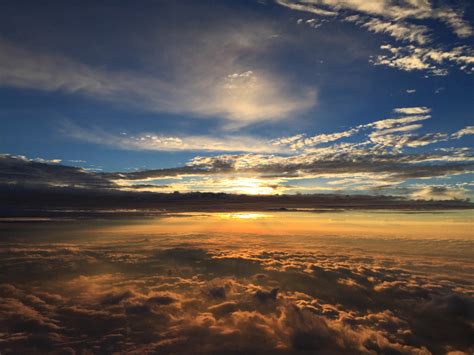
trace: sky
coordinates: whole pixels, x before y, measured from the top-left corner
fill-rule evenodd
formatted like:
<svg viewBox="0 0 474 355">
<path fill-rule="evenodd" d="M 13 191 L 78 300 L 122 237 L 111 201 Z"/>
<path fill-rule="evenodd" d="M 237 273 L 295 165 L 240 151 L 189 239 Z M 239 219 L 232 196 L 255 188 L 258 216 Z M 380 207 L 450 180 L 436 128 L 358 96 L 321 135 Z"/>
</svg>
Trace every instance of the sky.
<svg viewBox="0 0 474 355">
<path fill-rule="evenodd" d="M 327 193 L 400 195 L 415 199 L 438 200 L 473 198 L 474 68 L 474 6 L 470 1 L 384 0 L 132 1 L 4 1 L 0 3 L 0 125 L 0 180 L 12 184 L 30 182 L 51 186 L 90 187 L 103 180 L 116 189 L 140 191 L 202 191 L 256 194 Z"/>
</svg>

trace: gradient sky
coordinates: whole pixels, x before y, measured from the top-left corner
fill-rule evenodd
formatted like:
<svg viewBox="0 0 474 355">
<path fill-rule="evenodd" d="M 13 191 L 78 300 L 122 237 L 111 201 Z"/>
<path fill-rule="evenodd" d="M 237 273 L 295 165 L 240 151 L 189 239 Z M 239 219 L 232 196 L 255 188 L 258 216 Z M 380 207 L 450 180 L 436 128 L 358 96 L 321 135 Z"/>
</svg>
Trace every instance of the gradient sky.
<svg viewBox="0 0 474 355">
<path fill-rule="evenodd" d="M 123 176 L 112 180 L 122 188 L 137 184 L 150 191 L 216 191 L 252 193 L 315 193 L 324 192 L 397 194 L 424 199 L 472 198 L 474 91 L 474 6 L 470 1 L 384 0 L 127 1 L 1 1 L 0 6 L 0 151 L 4 158 L 79 167 L 83 173 L 122 172 Z"/>
</svg>

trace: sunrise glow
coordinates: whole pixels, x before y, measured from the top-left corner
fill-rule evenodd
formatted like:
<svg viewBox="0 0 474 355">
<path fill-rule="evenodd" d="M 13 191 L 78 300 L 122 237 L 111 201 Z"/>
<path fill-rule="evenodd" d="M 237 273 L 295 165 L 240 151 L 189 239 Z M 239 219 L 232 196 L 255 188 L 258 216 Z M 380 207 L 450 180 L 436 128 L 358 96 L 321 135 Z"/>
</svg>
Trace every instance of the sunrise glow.
<svg viewBox="0 0 474 355">
<path fill-rule="evenodd" d="M 254 354 L 259 355 L 474 355 L 474 0 L 457 0 L 1 0 L 0 5 L 0 355 Z"/>
</svg>

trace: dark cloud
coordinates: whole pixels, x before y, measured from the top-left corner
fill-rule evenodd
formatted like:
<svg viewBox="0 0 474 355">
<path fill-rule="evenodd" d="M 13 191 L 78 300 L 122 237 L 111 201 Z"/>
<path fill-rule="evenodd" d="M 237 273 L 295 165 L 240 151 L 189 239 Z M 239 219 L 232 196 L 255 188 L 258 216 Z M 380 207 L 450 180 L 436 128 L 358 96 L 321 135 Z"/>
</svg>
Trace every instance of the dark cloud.
<svg viewBox="0 0 474 355">
<path fill-rule="evenodd" d="M 471 208 L 471 204 L 456 198 L 459 194 L 443 194 L 453 201 L 437 202 L 410 201 L 397 196 L 341 195 L 322 194 L 316 195 L 249 196 L 218 193 L 164 193 L 137 191 L 145 185 L 132 186 L 125 192 L 115 181 L 120 180 L 143 180 L 168 176 L 228 174 L 233 173 L 255 174 L 275 178 L 280 177 L 334 174 L 369 173 L 381 176 L 387 175 L 391 180 L 442 176 L 467 172 L 472 169 L 472 165 L 461 163 L 430 164 L 420 165 L 413 162 L 422 159 L 426 160 L 430 157 L 388 156 L 376 159 L 370 158 L 346 157 L 329 161 L 313 160 L 297 163 L 290 161 L 284 163 L 260 162 L 258 156 L 250 155 L 247 159 L 254 159 L 258 162 L 245 169 L 236 167 L 237 162 L 243 156 L 230 156 L 209 158 L 195 166 L 128 173 L 110 173 L 90 172 L 79 168 L 28 160 L 27 158 L 2 155 L 0 159 L 0 196 L 3 202 L 1 212 L 3 216 L 51 216 L 71 216 L 72 210 L 77 217 L 99 216 L 111 216 L 110 210 L 116 210 L 115 217 L 124 214 L 137 213 L 144 214 L 163 209 L 185 211 L 210 210 L 255 210 L 309 208 L 385 208 L 396 209 Z"/>
<path fill-rule="evenodd" d="M 5 185 L 28 185 L 46 188 L 47 187 L 59 187 L 64 186 L 68 187 L 99 188 L 108 189 L 116 186 L 108 179 L 103 177 L 100 173 L 90 172 L 80 168 L 61 165 L 59 164 L 50 164 L 33 161 L 22 157 L 18 157 L 7 155 L 0 155 L 0 184 Z"/>
<path fill-rule="evenodd" d="M 268 159 L 256 156 L 227 155 L 208 158 L 201 162 L 199 161 L 194 165 L 206 171 L 222 172 L 258 173 L 263 176 L 280 177 L 291 177 L 298 176 L 302 178 L 309 176 L 337 175 L 369 173 L 389 175 L 392 180 L 404 180 L 414 178 L 436 177 L 469 172 L 474 168 L 473 164 L 469 162 L 445 162 L 433 164 L 432 160 L 442 159 L 441 156 L 426 154 L 389 154 L 375 155 L 368 152 L 361 155 L 355 155 L 351 152 L 346 153 L 343 149 L 332 157 L 325 157 L 321 158 L 316 155 L 309 155 L 285 159 Z M 239 160 L 250 160 L 250 168 L 237 168 Z M 153 171 L 149 171 L 149 176 L 153 176 Z"/>
</svg>

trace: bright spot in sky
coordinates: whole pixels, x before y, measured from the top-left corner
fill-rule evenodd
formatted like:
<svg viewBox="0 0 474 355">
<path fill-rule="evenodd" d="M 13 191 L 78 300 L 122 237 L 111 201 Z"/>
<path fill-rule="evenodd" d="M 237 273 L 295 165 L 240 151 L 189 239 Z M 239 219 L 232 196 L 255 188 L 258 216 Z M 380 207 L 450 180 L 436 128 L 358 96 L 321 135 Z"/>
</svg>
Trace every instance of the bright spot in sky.
<svg viewBox="0 0 474 355">
<path fill-rule="evenodd" d="M 252 220 L 256 219 L 269 218 L 273 217 L 272 215 L 260 213 L 222 213 L 224 214 L 219 214 L 219 217 L 225 219 L 252 219 Z"/>
<path fill-rule="evenodd" d="M 260 179 L 254 178 L 244 178 L 240 177 L 235 179 L 229 180 L 226 184 L 230 186 L 227 189 L 228 192 L 235 193 L 255 195 L 266 195 L 275 194 L 276 191 L 271 187 L 266 185 L 267 182 Z"/>
</svg>

